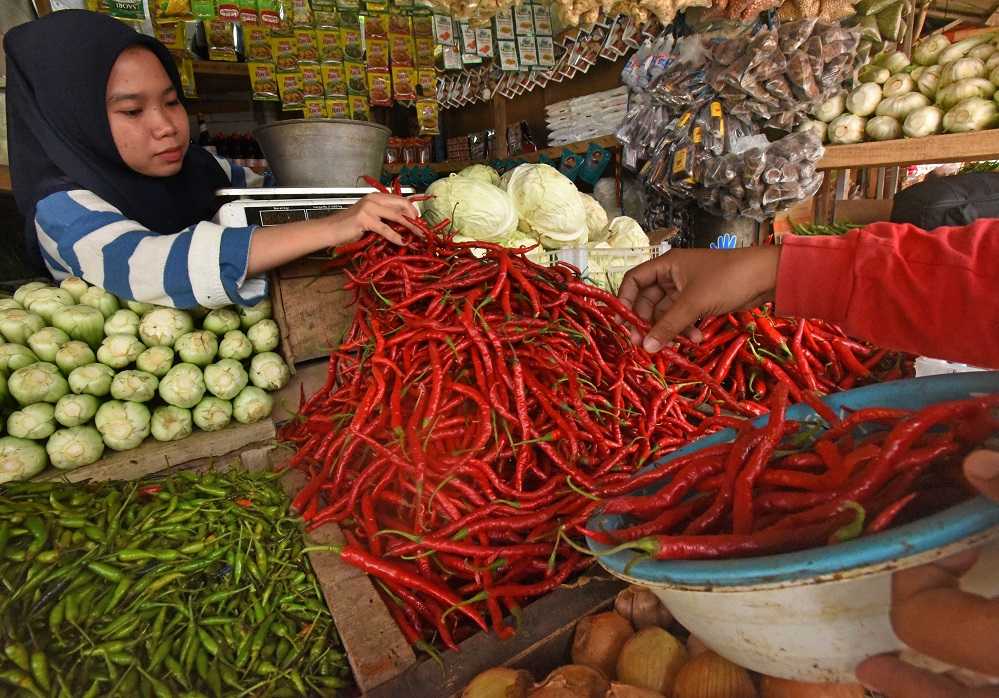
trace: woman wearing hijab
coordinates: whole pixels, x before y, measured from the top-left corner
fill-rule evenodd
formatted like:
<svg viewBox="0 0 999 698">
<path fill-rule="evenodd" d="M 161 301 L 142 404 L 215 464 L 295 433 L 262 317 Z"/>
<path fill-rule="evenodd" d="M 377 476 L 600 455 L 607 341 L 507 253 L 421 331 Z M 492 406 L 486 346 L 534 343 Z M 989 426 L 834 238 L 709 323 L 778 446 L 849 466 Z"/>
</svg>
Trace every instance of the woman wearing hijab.
<svg viewBox="0 0 999 698">
<path fill-rule="evenodd" d="M 28 257 L 45 266 L 57 281 L 74 274 L 123 298 L 173 307 L 218 307 L 232 303 L 252 305 L 267 293 L 263 272 L 302 256 L 376 233 L 400 245 L 402 238 L 387 225 L 392 222 L 414 229 L 406 220 L 419 214 L 407 199 L 380 193 L 369 195 L 350 208 L 326 218 L 270 227 L 224 227 L 210 222 L 218 207 L 214 194 L 218 188 L 259 184 L 259 177 L 190 143 L 190 128 L 177 69 L 169 52 L 158 40 L 139 34 L 110 16 L 67 9 L 15 28 L 6 35 L 8 124 L 11 177 L 16 201 L 27 222 L 22 242 Z"/>
</svg>

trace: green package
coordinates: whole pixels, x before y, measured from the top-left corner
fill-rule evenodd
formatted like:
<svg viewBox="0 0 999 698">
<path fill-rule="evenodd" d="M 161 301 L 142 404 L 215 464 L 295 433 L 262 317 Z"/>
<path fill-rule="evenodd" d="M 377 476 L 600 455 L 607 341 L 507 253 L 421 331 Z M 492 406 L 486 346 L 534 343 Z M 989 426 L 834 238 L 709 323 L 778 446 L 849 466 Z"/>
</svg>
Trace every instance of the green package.
<svg viewBox="0 0 999 698">
<path fill-rule="evenodd" d="M 216 14 L 215 0 L 191 0 L 191 7 L 192 13 L 196 19 L 202 20 L 215 18 Z"/>
</svg>

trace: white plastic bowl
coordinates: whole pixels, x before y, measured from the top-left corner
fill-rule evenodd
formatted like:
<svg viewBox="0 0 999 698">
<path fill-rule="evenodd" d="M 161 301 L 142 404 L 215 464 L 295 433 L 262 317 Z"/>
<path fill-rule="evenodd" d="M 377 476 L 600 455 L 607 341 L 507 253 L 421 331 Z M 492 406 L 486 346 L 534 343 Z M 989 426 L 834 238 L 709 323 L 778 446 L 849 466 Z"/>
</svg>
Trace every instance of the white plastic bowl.
<svg viewBox="0 0 999 698">
<path fill-rule="evenodd" d="M 778 677 L 815 682 L 855 682 L 854 667 L 872 655 L 906 649 L 890 625 L 891 573 L 986 544 L 978 563 L 961 582 L 965 589 L 988 596 L 999 596 L 999 506 L 980 497 L 930 517 L 874 535 L 838 545 L 788 554 L 726 561 L 644 561 L 628 566 L 634 556 L 626 552 L 600 558 L 601 564 L 614 575 L 652 590 L 687 629 L 724 657 L 751 670 Z M 976 393 L 999 393 L 999 372 L 981 372 L 916 379 L 866 387 L 826 398 L 832 408 L 880 405 L 915 408 Z M 699 440 L 665 460 L 733 438 L 729 431 Z M 591 529 L 611 531 L 623 523 L 620 517 L 597 516 L 588 524 Z M 788 417 L 800 420 L 811 413 L 810 407 L 793 406 Z M 591 539 L 588 544 L 597 552 L 607 549 Z"/>
</svg>

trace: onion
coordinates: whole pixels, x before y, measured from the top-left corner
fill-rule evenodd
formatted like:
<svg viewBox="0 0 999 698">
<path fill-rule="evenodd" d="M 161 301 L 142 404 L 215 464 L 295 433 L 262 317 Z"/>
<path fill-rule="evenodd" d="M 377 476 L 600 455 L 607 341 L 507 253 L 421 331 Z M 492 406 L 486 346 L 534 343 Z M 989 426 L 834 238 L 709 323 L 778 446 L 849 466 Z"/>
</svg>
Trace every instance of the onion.
<svg viewBox="0 0 999 698">
<path fill-rule="evenodd" d="M 917 92 L 911 92 L 902 95 L 885 99 L 878 105 L 876 112 L 877 116 L 889 116 L 903 121 L 911 112 L 930 104 L 929 98 L 922 94 Z"/>
<path fill-rule="evenodd" d="M 848 111 L 853 114 L 858 116 L 865 117 L 874 113 L 883 96 L 882 90 L 879 84 L 871 83 L 866 83 L 861 85 L 851 92 L 847 98 L 845 104 Z"/>
<path fill-rule="evenodd" d="M 949 39 L 941 34 L 935 34 L 919 42 L 913 48 L 913 57 L 915 62 L 921 65 L 927 66 L 936 64 L 940 54 L 951 45 Z"/>
<path fill-rule="evenodd" d="M 828 131 L 828 138 L 831 144 L 854 144 L 859 143 L 863 140 L 866 123 L 866 119 L 862 117 L 851 114 L 844 114 L 833 121 L 830 125 Z"/>
<path fill-rule="evenodd" d="M 846 95 L 842 92 L 838 92 L 822 103 L 814 110 L 813 115 L 820 121 L 828 123 L 843 113 L 845 109 L 845 101 Z"/>
<path fill-rule="evenodd" d="M 999 119 L 999 114 L 996 103 L 990 100 L 974 97 L 961 101 L 945 114 L 943 121 L 944 130 L 950 133 L 955 133 L 985 130 L 994 127 Z"/>
<path fill-rule="evenodd" d="M 660 600 L 651 590 L 638 586 L 631 586 L 619 592 L 615 600 L 615 610 L 632 624 L 638 630 L 654 626 L 666 628 L 673 623 L 673 617 Z"/>
<path fill-rule="evenodd" d="M 986 76 L 987 72 L 985 64 L 982 60 L 976 58 L 966 57 L 947 64 L 943 66 L 940 75 L 939 86 L 942 87 L 958 81 L 970 78 L 981 78 Z"/>
<path fill-rule="evenodd" d="M 561 688 L 570 689 L 577 698 L 602 698 L 609 688 L 609 682 L 601 672 L 591 667 L 578 664 L 572 664 L 557 668 L 547 676 L 540 688 Z"/>
<path fill-rule="evenodd" d="M 533 683 L 533 679 L 528 672 L 502 667 L 496 667 L 486 670 L 478 675 L 469 683 L 461 694 L 462 698 L 526 698 L 529 690 Z"/>
<path fill-rule="evenodd" d="M 866 125 L 865 130 L 866 135 L 872 140 L 879 141 L 892 140 L 900 138 L 902 134 L 901 126 L 898 120 L 890 116 L 878 116 L 869 120 Z"/>
<path fill-rule="evenodd" d="M 574 689 L 563 687 L 543 686 L 532 691 L 527 698 L 578 698 Z"/>
<path fill-rule="evenodd" d="M 661 693 L 647 689 L 620 683 L 611 683 L 610 690 L 606 693 L 605 698 L 666 698 Z"/>
<path fill-rule="evenodd" d="M 651 627 L 640 631 L 625 644 L 617 663 L 617 676 L 619 681 L 636 686 L 649 689 L 670 695 L 677 674 L 688 657 L 686 649 L 677 639 L 661 628 Z"/>
<path fill-rule="evenodd" d="M 892 97 L 901 95 L 913 91 L 915 84 L 913 77 L 904 73 L 893 75 L 884 85 L 883 88 L 883 95 L 886 97 Z"/>
<path fill-rule="evenodd" d="M 756 698 L 756 689 L 748 671 L 713 652 L 707 651 L 692 659 L 683 666 L 677 675 L 672 694 L 673 698 Z"/>
<path fill-rule="evenodd" d="M 688 638 L 686 645 L 690 657 L 696 657 L 702 653 L 710 651 L 710 648 L 699 638 L 691 634 Z"/>
<path fill-rule="evenodd" d="M 617 659 L 624 644 L 635 634 L 630 622 L 616 612 L 606 612 L 585 617 L 577 623 L 571 654 L 573 663 L 597 669 L 609 678 L 614 678 Z"/>
<path fill-rule="evenodd" d="M 928 106 L 916 110 L 910 113 L 906 118 L 903 124 L 903 131 L 906 136 L 911 137 L 923 137 L 937 133 L 940 131 L 944 114 L 942 110 L 937 107 L 932 106 Z"/>
<path fill-rule="evenodd" d="M 857 684 L 809 683 L 763 676 L 761 682 L 761 698 L 864 698 L 865 694 L 863 687 Z"/>
</svg>

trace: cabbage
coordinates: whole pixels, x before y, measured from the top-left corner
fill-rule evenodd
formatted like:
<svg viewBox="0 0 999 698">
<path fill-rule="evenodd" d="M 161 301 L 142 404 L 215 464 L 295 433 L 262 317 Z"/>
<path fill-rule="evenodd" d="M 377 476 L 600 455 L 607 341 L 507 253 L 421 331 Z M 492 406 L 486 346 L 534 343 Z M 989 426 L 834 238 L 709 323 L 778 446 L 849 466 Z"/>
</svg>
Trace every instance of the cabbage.
<svg viewBox="0 0 999 698">
<path fill-rule="evenodd" d="M 884 99 L 878 106 L 876 112 L 877 116 L 888 116 L 900 120 L 904 120 L 911 112 L 930 104 L 929 98 L 922 94 L 917 92 L 910 92 L 901 95 Z"/>
<path fill-rule="evenodd" d="M 138 402 L 147 402 L 155 397 L 158 385 L 158 379 L 153 374 L 138 370 L 125 370 L 115 375 L 111 385 L 111 395 L 114 399 Z"/>
<path fill-rule="evenodd" d="M 206 387 L 212 394 L 224 400 L 232 400 L 247 384 L 249 379 L 246 371 L 240 362 L 233 359 L 222 359 L 216 363 L 208 366 L 204 370 L 204 379 Z"/>
<path fill-rule="evenodd" d="M 277 323 L 270 319 L 264 319 L 254 325 L 247 330 L 246 335 L 251 342 L 254 353 L 260 353 L 270 351 L 276 348 L 279 342 L 279 329 Z"/>
<path fill-rule="evenodd" d="M 10 297 L 2 296 L 4 297 L 0 297 L 0 311 L 5 310 L 12 309 L 23 310 L 24 308 L 16 301 Z"/>
<path fill-rule="evenodd" d="M 901 127 L 898 120 L 891 116 L 882 115 L 872 118 L 867 122 L 865 130 L 867 136 L 873 140 L 878 141 L 891 140 L 900 138 L 902 134 Z"/>
<path fill-rule="evenodd" d="M 141 317 L 142 317 L 157 308 L 154 304 L 147 303 L 131 300 L 126 300 L 125 304 L 128 309 L 134 312 Z"/>
<path fill-rule="evenodd" d="M 54 362 L 58 351 L 71 340 L 64 331 L 54 327 L 45 327 L 29 336 L 27 342 L 31 350 L 43 361 Z"/>
<path fill-rule="evenodd" d="M 96 353 L 97 358 L 99 362 L 116 369 L 122 369 L 135 361 L 146 348 L 133 334 L 115 334 L 106 337 Z"/>
<path fill-rule="evenodd" d="M 46 326 L 46 321 L 38 314 L 23 310 L 9 309 L 0 312 L 0 332 L 8 342 L 26 345 L 28 337 Z"/>
<path fill-rule="evenodd" d="M 278 390 L 286 385 L 290 379 L 290 370 L 284 361 L 278 354 L 271 352 L 264 352 L 253 357 L 249 372 L 249 380 L 257 387 L 270 391 Z"/>
<path fill-rule="evenodd" d="M 190 332 L 194 329 L 194 323 L 191 315 L 186 312 L 171 308 L 159 308 L 148 313 L 142 317 L 138 329 L 140 337 L 146 346 L 173 346 L 181 335 Z"/>
<path fill-rule="evenodd" d="M 915 82 L 913 77 L 904 73 L 892 76 L 883 86 L 883 93 L 884 97 L 893 97 L 912 92 L 915 88 Z"/>
<path fill-rule="evenodd" d="M 158 378 L 163 377 L 173 365 L 174 357 L 174 351 L 170 347 L 162 346 L 155 346 L 147 349 L 140 354 L 136 360 L 136 367 L 140 370 L 151 374 Z"/>
<path fill-rule="evenodd" d="M 882 90 L 879 84 L 873 83 L 864 83 L 851 92 L 846 99 L 845 106 L 851 114 L 861 117 L 869 116 L 875 112 L 882 98 Z M 830 128 L 834 130 L 833 124 L 842 119 L 844 114 L 831 122 Z M 832 133 L 829 140 L 833 138 Z"/>
<path fill-rule="evenodd" d="M 939 89 L 936 95 L 936 104 L 946 111 L 961 102 L 971 98 L 991 98 L 996 91 L 995 85 L 988 80 L 981 78 L 968 78 L 951 84 Z"/>
<path fill-rule="evenodd" d="M 68 291 L 58 288 L 44 287 L 31 292 L 24 297 L 24 308 L 41 316 L 47 322 L 51 322 L 53 315 L 61 309 L 75 304 L 74 298 Z"/>
<path fill-rule="evenodd" d="M 152 435 L 157 441 L 165 442 L 179 440 L 185 438 L 191 434 L 193 430 L 192 416 L 190 410 L 170 405 L 158 406 L 152 414 L 150 427 Z"/>
<path fill-rule="evenodd" d="M 130 334 L 138 337 L 138 328 L 140 321 L 139 315 L 133 311 L 128 309 L 122 309 L 117 311 L 108 318 L 104 324 L 104 331 L 106 335 L 119 334 Z"/>
<path fill-rule="evenodd" d="M 926 106 L 911 112 L 905 119 L 903 126 L 903 131 L 905 135 L 911 138 L 928 136 L 940 132 L 944 113 L 942 110 L 934 106 Z"/>
<path fill-rule="evenodd" d="M 68 384 L 74 394 L 87 394 L 97 397 L 103 397 L 109 393 L 114 374 L 114 370 L 104 364 L 92 363 L 77 368 L 71 371 L 68 377 Z"/>
<path fill-rule="evenodd" d="M 4 371 L 10 373 L 18 369 L 38 361 L 38 357 L 28 348 L 20 344 L 12 343 L 0 344 L 0 372 Z"/>
<path fill-rule="evenodd" d="M 213 361 L 218 351 L 218 340 L 214 333 L 206 330 L 200 330 L 187 333 L 178 338 L 174 347 L 182 362 L 193 364 L 200 366 L 206 366 Z"/>
<path fill-rule="evenodd" d="M 233 401 L 233 416 L 237 422 L 245 424 L 257 422 L 269 416 L 273 407 L 273 399 L 268 393 L 257 387 L 251 385 L 244 388 Z"/>
<path fill-rule="evenodd" d="M 56 427 L 54 416 L 54 406 L 48 403 L 35 403 L 11 414 L 7 421 L 7 432 L 12 436 L 26 439 L 39 440 L 47 438 L 55 431 Z"/>
<path fill-rule="evenodd" d="M 269 298 L 264 298 L 260 302 L 253 306 L 242 306 L 237 309 L 240 316 L 242 329 L 246 330 L 261 320 L 272 317 L 272 304 Z"/>
<path fill-rule="evenodd" d="M 458 176 L 473 178 L 497 187 L 500 182 L 500 176 L 496 170 L 486 165 L 476 164 L 465 168 L 458 173 Z"/>
<path fill-rule="evenodd" d="M 951 45 L 948 38 L 941 34 L 935 34 L 919 42 L 913 48 L 913 59 L 917 64 L 925 66 L 931 66 L 935 64 L 940 54 Z"/>
<path fill-rule="evenodd" d="M 940 74 L 939 85 L 941 88 L 964 79 L 973 78 L 984 78 L 987 74 L 985 64 L 982 60 L 975 58 L 965 57 L 943 66 Z"/>
<path fill-rule="evenodd" d="M 52 325 L 64 331 L 73 339 L 87 343 L 91 348 L 95 349 L 100 345 L 104 335 L 103 329 L 105 318 L 100 311 L 92 307 L 84 305 L 74 305 L 63 308 L 54 314 L 52 320 Z"/>
<path fill-rule="evenodd" d="M 822 143 L 827 141 L 828 124 L 823 121 L 812 119 L 807 119 L 795 130 L 799 132 L 812 132 Z"/>
<path fill-rule="evenodd" d="M 930 66 L 921 72 L 919 76 L 915 78 L 916 88 L 924 95 L 931 98 L 935 96 L 939 86 L 939 82 L 940 74 L 942 70 L 942 66 Z"/>
<path fill-rule="evenodd" d="M 198 428 L 207 432 L 215 431 L 225 428 L 232 421 L 233 407 L 229 401 L 215 397 L 209 396 L 202 399 L 192 411 L 193 421 Z"/>
<path fill-rule="evenodd" d="M 112 400 L 101 405 L 95 416 L 95 426 L 101 434 L 106 445 L 116 451 L 128 450 L 139 446 L 150 432 L 150 413 L 147 407 L 141 403 Z"/>
<path fill-rule="evenodd" d="M 45 449 L 41 445 L 29 440 L 8 436 L 0 438 L 0 484 L 8 482 L 29 479 L 42 472 L 48 464 L 48 460 Z"/>
<path fill-rule="evenodd" d="M 512 169 L 505 172 L 500 178 L 500 180 L 497 186 L 498 186 L 505 191 L 509 190 L 508 189 L 509 182 L 512 177 L 514 169 Z"/>
<path fill-rule="evenodd" d="M 250 357 L 253 352 L 252 344 L 245 334 L 239 330 L 232 330 L 225 333 L 219 345 L 218 354 L 219 358 L 224 359 L 229 359 L 242 360 Z"/>
<path fill-rule="evenodd" d="M 75 369 L 88 364 L 96 362 L 96 357 L 93 351 L 88 344 L 77 340 L 71 340 L 64 344 L 56 353 L 54 361 L 59 368 L 64 374 L 68 375 Z"/>
<path fill-rule="evenodd" d="M 63 377 L 58 368 L 53 364 L 45 362 L 37 362 L 16 370 L 8 379 L 8 389 L 10 393 L 20 405 L 25 406 L 40 402 L 56 403 L 59 399 L 68 393 L 70 389 L 67 379 Z"/>
<path fill-rule="evenodd" d="M 90 287 L 82 295 L 78 302 L 82 305 L 93 307 L 100 311 L 105 318 L 110 318 L 120 307 L 117 297 L 103 289 L 96 287 Z"/>
<path fill-rule="evenodd" d="M 27 295 L 38 289 L 52 287 L 48 284 L 43 282 L 36 281 L 27 283 L 19 287 L 13 294 L 13 299 L 22 306 L 25 306 Z"/>
<path fill-rule="evenodd" d="M 589 195 L 581 192 L 579 195 L 584 205 L 586 213 L 587 242 L 598 242 L 606 239 L 607 232 L 608 218 L 606 211 L 603 207 L 596 199 Z"/>
<path fill-rule="evenodd" d="M 814 117 L 821 122 L 828 123 L 843 113 L 846 107 L 845 106 L 846 95 L 842 92 L 838 92 L 819 105 L 813 112 Z"/>
<path fill-rule="evenodd" d="M 830 143 L 835 144 L 854 144 L 859 143 L 863 140 L 866 123 L 866 119 L 853 113 L 848 113 L 840 116 L 830 123 L 828 131 L 828 138 Z"/>
<path fill-rule="evenodd" d="M 510 234 L 517 226 L 517 216 L 509 196 L 497 187 L 477 179 L 454 175 L 436 181 L 428 188 L 426 194 L 436 197 L 424 203 L 423 218 L 433 225 L 450 218 L 457 233 L 474 239 L 492 241 Z"/>
<path fill-rule="evenodd" d="M 105 446 L 99 431 L 91 426 L 77 426 L 56 431 L 49 439 L 45 448 L 53 466 L 60 469 L 67 470 L 91 464 L 100 459 L 103 454 Z"/>
<path fill-rule="evenodd" d="M 95 416 L 100 404 L 97 398 L 91 395 L 81 394 L 83 395 L 72 394 L 62 397 L 56 404 L 54 410 L 54 419 L 65 427 L 74 427 L 84 425 Z"/>
<path fill-rule="evenodd" d="M 585 243 L 587 232 L 586 209 L 574 184 L 554 168 L 544 164 L 524 164 L 515 169 L 507 187 L 519 219 L 520 229 L 535 236 L 545 244 L 549 241 L 565 243 L 578 243 L 581 239 Z"/>
<path fill-rule="evenodd" d="M 213 310 L 206 316 L 203 322 L 203 328 L 213 332 L 218 335 L 223 335 L 228 332 L 240 329 L 240 318 L 238 313 L 232 308 L 223 308 Z"/>
<path fill-rule="evenodd" d="M 646 247 L 650 245 L 649 239 L 639 223 L 628 216 L 621 216 L 612 220 L 608 227 L 608 241 L 611 246 L 617 248 Z"/>
<path fill-rule="evenodd" d="M 172 367 L 160 381 L 159 386 L 159 395 L 169 404 L 188 409 L 193 407 L 204 397 L 205 387 L 203 373 L 199 367 L 189 363 L 181 363 Z"/>
<path fill-rule="evenodd" d="M 999 123 L 999 111 L 995 102 L 977 97 L 971 97 L 960 102 L 947 112 L 943 119 L 944 131 L 951 133 L 978 131 L 993 128 Z"/>
</svg>

